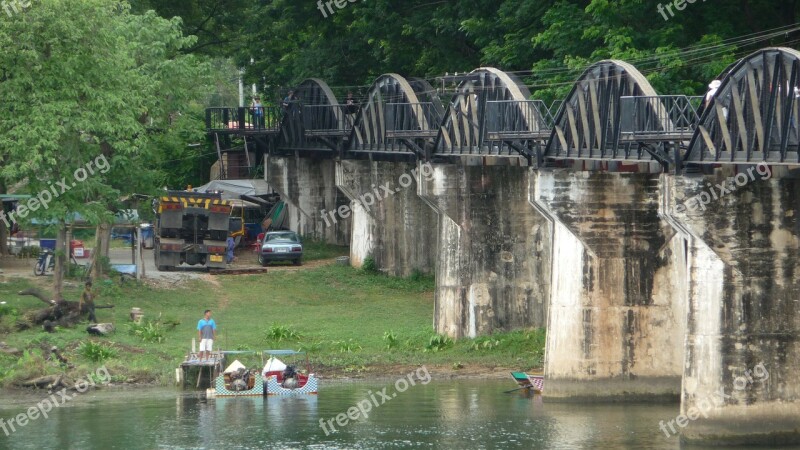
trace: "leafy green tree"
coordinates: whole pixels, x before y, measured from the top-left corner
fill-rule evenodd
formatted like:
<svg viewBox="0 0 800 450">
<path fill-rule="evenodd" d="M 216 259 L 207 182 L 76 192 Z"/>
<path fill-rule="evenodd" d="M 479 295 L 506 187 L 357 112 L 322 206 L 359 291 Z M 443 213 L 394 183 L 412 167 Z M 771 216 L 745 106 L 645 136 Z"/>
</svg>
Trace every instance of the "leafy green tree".
<svg viewBox="0 0 800 450">
<path fill-rule="evenodd" d="M 0 110 L 0 148 L 8 160 L 0 169 L 0 178 L 24 182 L 24 190 L 41 198 L 52 192 L 52 201 L 29 214 L 17 213 L 23 222 L 33 217 L 58 226 L 59 249 L 65 249 L 65 224 L 74 220 L 76 213 L 92 224 L 108 224 L 130 194 L 151 192 L 165 182 L 158 161 L 166 159 L 158 146 L 161 137 L 175 133 L 176 116 L 194 99 L 205 94 L 207 66 L 196 57 L 181 51 L 195 43 L 195 38 L 183 36 L 180 18 L 166 20 L 151 12 L 135 16 L 127 4 L 111 0 L 51 0 L 45 3 L 33 3 L 30 8 L 0 23 L 0 44 L 5 51 L 0 54 L 0 93 L 4 106 Z M 56 298 L 60 298 L 65 251 L 58 256 L 54 290 Z M 108 161 L 107 171 L 96 169 L 103 162 Z M 94 173 L 85 173 L 89 163 L 94 163 Z"/>
</svg>

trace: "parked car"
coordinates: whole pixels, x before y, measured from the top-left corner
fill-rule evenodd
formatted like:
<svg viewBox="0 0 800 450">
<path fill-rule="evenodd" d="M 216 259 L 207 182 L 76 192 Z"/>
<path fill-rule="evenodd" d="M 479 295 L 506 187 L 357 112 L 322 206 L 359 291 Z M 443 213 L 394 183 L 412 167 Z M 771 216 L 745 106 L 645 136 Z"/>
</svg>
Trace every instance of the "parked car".
<svg viewBox="0 0 800 450">
<path fill-rule="evenodd" d="M 301 265 L 302 261 L 303 249 L 301 240 L 298 234 L 292 231 L 275 231 L 265 233 L 258 256 L 258 260 L 261 265 L 264 266 L 271 262 L 278 261 L 292 261 L 294 265 Z"/>
</svg>

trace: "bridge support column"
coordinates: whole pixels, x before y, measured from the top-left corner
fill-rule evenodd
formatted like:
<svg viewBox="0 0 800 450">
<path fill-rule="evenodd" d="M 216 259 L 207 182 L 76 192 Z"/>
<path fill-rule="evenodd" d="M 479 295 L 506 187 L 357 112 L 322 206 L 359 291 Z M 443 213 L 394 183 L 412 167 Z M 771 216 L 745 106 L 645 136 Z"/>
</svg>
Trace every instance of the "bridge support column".
<svg viewBox="0 0 800 450">
<path fill-rule="evenodd" d="M 279 194 L 288 207 L 289 228 L 305 236 L 311 236 L 331 244 L 349 245 L 351 220 L 347 219 L 340 220 L 334 223 L 326 223 L 321 211 L 334 211 L 341 205 L 346 205 L 349 200 L 337 189 L 335 181 L 335 162 L 331 160 L 310 159 L 297 156 L 281 156 L 267 155 L 265 159 L 265 179 Z"/>
<path fill-rule="evenodd" d="M 566 401 L 623 401 L 677 399 L 680 391 L 685 323 L 686 273 L 684 241 L 658 213 L 660 189 L 659 175 L 531 170 L 531 201 L 554 220 L 553 260 L 550 310 L 547 331 L 545 374 L 547 398 Z"/>
<path fill-rule="evenodd" d="M 337 162 L 336 182 L 338 187 L 350 200 L 350 204 L 337 211 L 330 211 L 327 221 L 352 216 L 351 263 L 354 267 L 361 267 L 367 256 L 372 256 L 378 268 L 393 276 L 408 276 L 417 271 L 430 274 L 434 271 L 436 256 L 436 215 L 417 195 L 417 178 L 432 173 L 431 165 L 422 166 L 420 171 L 415 163 L 357 161 L 345 160 Z"/>
<path fill-rule="evenodd" d="M 433 176 L 420 182 L 419 195 L 439 214 L 434 325 L 437 332 L 456 338 L 476 336 L 528 327 L 543 327 L 546 323 L 550 277 L 551 227 L 549 221 L 527 204 L 527 168 L 507 166 L 474 166 L 433 164 Z"/>
<path fill-rule="evenodd" d="M 770 172 L 764 165 L 726 180 L 720 173 L 692 178 L 665 176 L 666 193 L 662 207 L 675 225 L 689 235 L 689 297 L 686 351 L 681 408 L 682 420 L 664 424 L 666 434 L 681 433 L 684 441 L 706 443 L 776 445 L 800 442 L 800 292 L 800 179 L 761 179 Z"/>
</svg>

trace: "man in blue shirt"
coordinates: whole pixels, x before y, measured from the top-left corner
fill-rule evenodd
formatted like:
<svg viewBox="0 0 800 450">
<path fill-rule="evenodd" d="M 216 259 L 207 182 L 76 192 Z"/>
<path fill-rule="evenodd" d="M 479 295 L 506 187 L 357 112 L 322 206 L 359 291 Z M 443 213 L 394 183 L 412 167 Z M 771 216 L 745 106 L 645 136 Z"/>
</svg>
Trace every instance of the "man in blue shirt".
<svg viewBox="0 0 800 450">
<path fill-rule="evenodd" d="M 205 310 L 203 319 L 199 320 L 197 328 L 200 341 L 199 350 L 199 359 L 201 360 L 210 358 L 213 347 L 213 341 L 216 337 L 216 326 L 215 322 L 211 317 L 211 310 Z"/>
</svg>

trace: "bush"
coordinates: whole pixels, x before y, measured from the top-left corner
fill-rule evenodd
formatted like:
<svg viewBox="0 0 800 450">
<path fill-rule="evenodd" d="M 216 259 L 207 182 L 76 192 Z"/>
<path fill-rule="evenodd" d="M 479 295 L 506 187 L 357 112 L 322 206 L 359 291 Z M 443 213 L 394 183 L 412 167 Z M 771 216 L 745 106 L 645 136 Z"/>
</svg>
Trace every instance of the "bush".
<svg viewBox="0 0 800 450">
<path fill-rule="evenodd" d="M 301 337 L 300 333 L 293 329 L 291 326 L 279 324 L 272 324 L 269 329 L 265 330 L 265 340 L 270 341 L 280 342 L 286 340 L 296 340 Z"/>
<path fill-rule="evenodd" d="M 349 353 L 363 349 L 362 347 L 351 339 L 346 340 L 348 341 L 332 341 L 332 345 L 338 348 L 340 353 Z"/>
<path fill-rule="evenodd" d="M 15 317 L 19 316 L 19 311 L 15 308 L 7 304 L 0 304 L 0 317 L 6 316 L 10 316 Z"/>
<path fill-rule="evenodd" d="M 381 273 L 374 258 L 372 255 L 365 257 L 361 269 L 367 273 L 376 274 Z"/>
<path fill-rule="evenodd" d="M 390 331 L 385 332 L 383 336 L 383 339 L 386 343 L 385 347 L 386 349 L 390 349 L 396 347 L 398 344 L 398 338 L 397 334 L 390 330 Z"/>
<path fill-rule="evenodd" d="M 475 339 L 472 343 L 469 348 L 472 351 L 491 350 L 496 348 L 500 346 L 503 341 L 500 339 L 495 339 L 490 336 L 486 336 Z"/>
<path fill-rule="evenodd" d="M 130 333 L 135 336 L 139 337 L 143 342 L 156 343 L 162 343 L 165 339 L 165 327 L 161 322 L 148 321 L 141 324 L 133 323 L 130 324 Z"/>
<path fill-rule="evenodd" d="M 430 339 L 424 351 L 427 352 L 437 352 L 445 349 L 453 345 L 453 340 L 445 335 L 433 335 Z"/>
<path fill-rule="evenodd" d="M 321 352 L 324 347 L 324 342 L 320 341 L 318 342 L 311 342 L 305 343 L 300 347 L 300 351 L 304 351 L 308 353 L 317 353 Z"/>
<path fill-rule="evenodd" d="M 117 351 L 113 347 L 100 343 L 92 341 L 84 341 L 78 346 L 77 353 L 91 361 L 97 362 L 101 362 L 117 356 Z"/>
<path fill-rule="evenodd" d="M 20 249 L 20 253 L 18 255 L 19 258 L 37 258 L 40 256 L 42 249 L 38 246 L 24 246 Z"/>
</svg>

